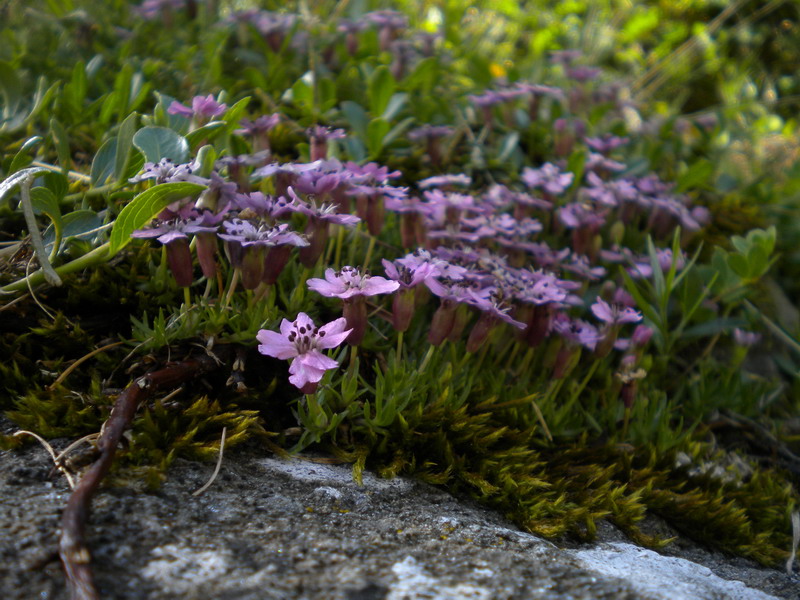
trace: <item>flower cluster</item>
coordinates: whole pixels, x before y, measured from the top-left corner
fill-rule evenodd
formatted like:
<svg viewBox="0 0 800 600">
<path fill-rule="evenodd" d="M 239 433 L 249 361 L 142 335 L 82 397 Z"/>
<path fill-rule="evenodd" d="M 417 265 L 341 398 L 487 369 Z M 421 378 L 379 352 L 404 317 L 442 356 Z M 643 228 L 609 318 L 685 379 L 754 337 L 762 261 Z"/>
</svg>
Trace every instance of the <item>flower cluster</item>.
<svg viewBox="0 0 800 600">
<path fill-rule="evenodd" d="M 154 237 L 166 246 L 169 265 L 179 285 L 187 287 L 195 280 L 190 247 L 195 249 L 202 274 L 210 280 L 220 274 L 220 245 L 237 281 L 248 291 L 274 285 L 293 257 L 307 270 L 324 268 L 324 275 L 299 283 L 321 296 L 341 300 L 343 315 L 334 337 L 355 347 L 363 344 L 368 331 L 368 303 L 400 333 L 408 331 L 415 319 L 429 317 L 427 340 L 434 346 L 465 339 L 467 352 L 484 349 L 496 330 L 503 328 L 518 342 L 533 348 L 548 344 L 557 350 L 550 364 L 554 378 L 566 375 L 584 351 L 602 359 L 616 349 L 628 363 L 635 362 L 652 332 L 615 276 L 622 267 L 634 279 L 654 277 L 653 269 L 683 269 L 685 256 L 659 247 L 654 260 L 640 251 L 645 235 L 664 241 L 680 226 L 685 240 L 709 221 L 709 213 L 654 174 L 630 169 L 624 154 L 630 138 L 610 134 L 586 118 L 590 107 L 603 102 L 613 111 L 625 108 L 614 85 L 602 83 L 602 73 L 571 52 L 553 55 L 554 72 L 561 73 L 563 87 L 520 81 L 464 97 L 471 125 L 480 126 L 489 134 L 525 113 L 531 122 L 546 129 L 555 154 L 550 160 L 521 166 L 518 180 L 481 187 L 470 173 L 434 171 L 416 181 L 379 163 L 343 162 L 330 156 L 349 149 L 347 130 L 318 124 L 306 129 L 310 161 L 281 162 L 273 156 L 270 135 L 283 121 L 286 129 L 300 129 L 276 113 L 241 120 L 234 133 L 242 144 L 251 143 L 251 152 L 220 158 L 209 173 L 199 174 L 197 164 L 148 163 L 132 183 L 192 181 L 208 187 L 197 202 L 171 205 L 148 228 L 133 233 L 137 237 Z M 296 355 L 264 343 L 262 351 L 281 358 L 297 357 L 290 372 L 299 388 L 315 385 L 331 363 L 313 353 L 320 343 L 303 312 L 293 326 L 284 321 L 280 329 Z M 408 20 L 394 11 L 377 11 L 337 26 L 349 52 L 358 53 L 359 38 L 367 29 L 377 29 L 380 45 L 400 61 L 413 45 L 402 37 Z M 232 22 L 253 26 L 276 52 L 286 50 L 285 38 L 302 17 L 254 10 L 233 15 Z M 365 269 L 319 265 L 337 243 L 337 258 L 344 228 L 372 238 Z M 448 125 L 422 123 L 407 134 L 407 143 L 420 145 L 431 165 L 439 167 L 443 158 L 439 141 L 457 133 Z M 174 101 L 167 112 L 191 118 L 193 128 L 225 114 L 227 107 L 210 96 L 196 96 L 189 107 Z M 386 278 L 366 271 L 376 238 L 383 238 L 387 223 L 396 223 L 403 252 L 381 256 Z M 379 296 L 391 296 L 391 312 L 381 308 Z M 277 344 L 275 336 L 262 331 L 259 337 Z"/>
</svg>

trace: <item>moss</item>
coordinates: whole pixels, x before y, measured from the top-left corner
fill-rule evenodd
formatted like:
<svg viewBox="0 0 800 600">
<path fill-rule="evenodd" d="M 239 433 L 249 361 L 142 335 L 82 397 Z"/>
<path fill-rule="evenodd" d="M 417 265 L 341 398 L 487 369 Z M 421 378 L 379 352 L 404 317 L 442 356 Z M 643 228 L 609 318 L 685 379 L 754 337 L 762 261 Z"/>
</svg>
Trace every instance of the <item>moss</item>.
<svg viewBox="0 0 800 600">
<path fill-rule="evenodd" d="M 755 467 L 748 481 L 721 481 L 709 476 L 693 477 L 676 463 L 677 449 L 663 454 L 651 448 L 590 439 L 586 434 L 574 441 L 544 446 L 531 430 L 514 429 L 500 422 L 492 403 L 450 410 L 440 401 L 398 421 L 396 431 L 380 443 L 343 450 L 340 446 L 329 448 L 340 457 L 353 462 L 356 477 L 366 464 L 388 478 L 402 473 L 411 474 L 433 484 L 443 485 L 456 494 L 466 494 L 500 511 L 529 532 L 553 539 L 567 535 L 583 540 L 594 539 L 599 519 L 608 519 L 638 543 L 655 548 L 671 541 L 645 534 L 639 526 L 648 511 L 661 516 L 681 532 L 712 547 L 774 566 L 786 559 L 791 540 L 790 516 L 798 497 L 786 475 L 778 471 Z M 709 443 L 690 442 L 682 449 L 694 460 L 722 460 L 725 451 L 712 449 Z"/>
</svg>

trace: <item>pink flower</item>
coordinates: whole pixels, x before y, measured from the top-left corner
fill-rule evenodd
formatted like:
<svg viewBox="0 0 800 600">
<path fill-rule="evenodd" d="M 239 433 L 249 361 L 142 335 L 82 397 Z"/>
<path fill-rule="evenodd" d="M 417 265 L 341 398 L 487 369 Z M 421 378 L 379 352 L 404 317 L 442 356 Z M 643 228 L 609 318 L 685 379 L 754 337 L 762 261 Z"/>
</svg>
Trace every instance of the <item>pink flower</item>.
<svg viewBox="0 0 800 600">
<path fill-rule="evenodd" d="M 640 322 L 643 316 L 638 312 L 631 308 L 616 304 L 610 304 L 606 302 L 598 296 L 595 303 L 590 307 L 592 312 L 598 319 L 611 325 Z"/>
<path fill-rule="evenodd" d="M 217 102 L 211 94 L 205 97 L 201 96 L 195 96 L 192 100 L 192 107 L 190 108 L 174 100 L 167 109 L 168 114 L 180 115 L 189 118 L 197 116 L 208 119 L 222 115 L 228 109 L 226 104 Z"/>
<path fill-rule="evenodd" d="M 326 370 L 333 369 L 339 366 L 337 362 L 321 353 L 320 350 L 338 347 L 352 331 L 346 328 L 346 320 L 342 317 L 319 328 L 315 327 L 313 320 L 305 313 L 300 312 L 293 323 L 284 318 L 280 326 L 280 333 L 267 330 L 260 330 L 257 335 L 257 339 L 260 343 L 257 350 L 262 354 L 280 359 L 294 359 L 289 368 L 289 381 L 305 393 L 313 393 Z"/>
<path fill-rule="evenodd" d="M 328 297 L 336 297 L 345 300 L 358 296 L 369 296 L 395 292 L 401 285 L 395 281 L 391 281 L 379 276 L 362 275 L 357 268 L 346 266 L 338 272 L 331 268 L 325 270 L 325 279 L 314 278 L 307 281 L 309 289 Z"/>
</svg>

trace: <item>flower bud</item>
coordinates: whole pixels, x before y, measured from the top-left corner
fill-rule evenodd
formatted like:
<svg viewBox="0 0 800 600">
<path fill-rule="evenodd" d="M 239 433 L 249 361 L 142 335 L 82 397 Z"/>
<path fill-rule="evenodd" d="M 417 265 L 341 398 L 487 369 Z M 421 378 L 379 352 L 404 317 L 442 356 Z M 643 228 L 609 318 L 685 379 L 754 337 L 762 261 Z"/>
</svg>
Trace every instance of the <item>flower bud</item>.
<svg viewBox="0 0 800 600">
<path fill-rule="evenodd" d="M 415 297 L 415 292 L 413 288 L 399 290 L 394 296 L 392 311 L 393 309 L 392 321 L 394 329 L 399 332 L 403 332 L 407 330 L 414 315 Z"/>
<path fill-rule="evenodd" d="M 254 289 L 261 283 L 264 269 L 264 261 L 266 253 L 266 249 L 262 246 L 251 246 L 244 248 L 241 271 L 241 279 L 244 289 Z"/>
<path fill-rule="evenodd" d="M 466 346 L 467 352 L 474 353 L 483 346 L 492 330 L 497 325 L 497 319 L 487 312 L 484 312 L 473 327 L 468 338 Z"/>
<path fill-rule="evenodd" d="M 215 256 L 218 250 L 217 237 L 215 233 L 203 232 L 195 234 L 196 243 L 195 248 L 198 259 L 204 276 L 210 279 L 216 276 L 217 269 L 217 265 L 215 260 Z"/>
<path fill-rule="evenodd" d="M 430 329 L 428 335 L 428 342 L 436 346 L 440 345 L 447 337 L 452 329 L 455 317 L 456 304 L 447 300 L 442 300 L 441 304 L 434 314 L 432 318 Z"/>
<path fill-rule="evenodd" d="M 343 307 L 343 315 L 346 319 L 347 327 L 353 330 L 345 341 L 352 346 L 358 346 L 363 340 L 367 326 L 367 313 L 365 300 L 364 296 L 355 296 L 344 300 Z"/>
<path fill-rule="evenodd" d="M 292 245 L 278 245 L 270 248 L 265 256 L 264 263 L 264 267 L 262 275 L 262 282 L 269 285 L 274 284 L 287 264 L 291 254 Z"/>
<path fill-rule="evenodd" d="M 178 238 L 166 244 L 166 250 L 168 263 L 171 271 L 179 287 L 186 287 L 190 286 L 193 280 L 193 266 L 191 253 L 188 239 L 184 237 Z"/>
</svg>

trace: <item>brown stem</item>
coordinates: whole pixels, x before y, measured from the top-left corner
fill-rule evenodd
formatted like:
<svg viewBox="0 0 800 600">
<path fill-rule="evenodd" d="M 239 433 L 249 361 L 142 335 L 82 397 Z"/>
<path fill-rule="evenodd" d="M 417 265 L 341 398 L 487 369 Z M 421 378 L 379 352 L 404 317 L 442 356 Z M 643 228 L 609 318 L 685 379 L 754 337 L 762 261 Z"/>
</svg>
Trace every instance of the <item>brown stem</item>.
<svg viewBox="0 0 800 600">
<path fill-rule="evenodd" d="M 91 567 L 91 556 L 85 540 L 86 527 L 90 513 L 92 496 L 111 467 L 117 447 L 125 430 L 130 426 L 139 404 L 154 392 L 174 387 L 216 367 L 217 363 L 210 356 L 203 356 L 171 365 L 138 378 L 119 395 L 97 441 L 98 458 L 86 472 L 73 491 L 62 514 L 59 553 L 64 567 L 72 600 L 100 600 L 95 587 Z"/>
</svg>

